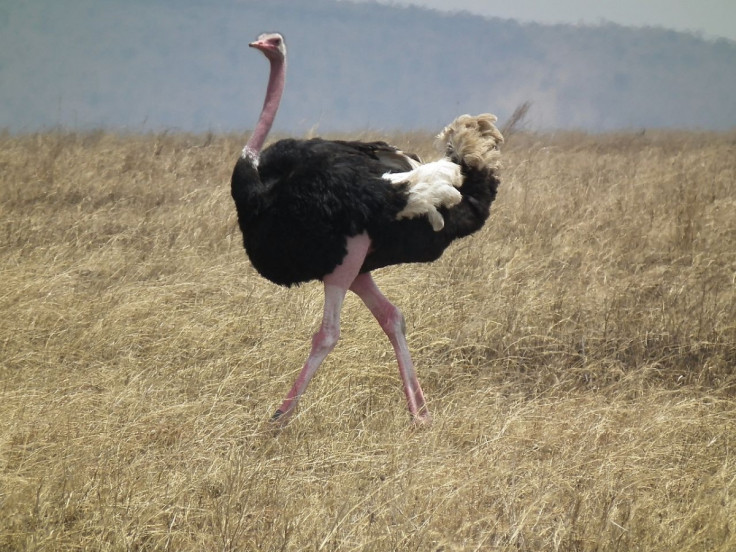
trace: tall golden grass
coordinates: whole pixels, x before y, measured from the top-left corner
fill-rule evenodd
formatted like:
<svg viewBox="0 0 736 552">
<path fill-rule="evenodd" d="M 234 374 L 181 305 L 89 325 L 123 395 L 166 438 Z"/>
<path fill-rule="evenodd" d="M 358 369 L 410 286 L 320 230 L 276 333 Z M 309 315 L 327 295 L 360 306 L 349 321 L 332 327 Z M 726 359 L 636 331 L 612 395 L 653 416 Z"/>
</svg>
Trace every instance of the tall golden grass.
<svg viewBox="0 0 736 552">
<path fill-rule="evenodd" d="M 322 291 L 317 283 L 286 291 L 260 279 L 246 260 L 229 194 L 229 176 L 244 136 L 127 135 L 60 132 L 0 137 L 1 280 L 0 299 L 0 550 L 388 550 L 736 551 L 736 135 L 706 133 L 516 134 L 504 150 L 503 183 L 486 228 L 454 245 L 433 265 L 395 267 L 376 272 L 377 283 L 406 314 L 411 348 L 435 422 L 427 431 L 411 431 L 392 350 L 379 328 L 355 296 L 346 301 L 341 342 L 316 375 L 289 427 L 275 434 L 266 423 L 300 369 L 321 314 Z M 392 141 L 426 156 L 431 150 L 431 136 L 401 133 Z"/>
</svg>

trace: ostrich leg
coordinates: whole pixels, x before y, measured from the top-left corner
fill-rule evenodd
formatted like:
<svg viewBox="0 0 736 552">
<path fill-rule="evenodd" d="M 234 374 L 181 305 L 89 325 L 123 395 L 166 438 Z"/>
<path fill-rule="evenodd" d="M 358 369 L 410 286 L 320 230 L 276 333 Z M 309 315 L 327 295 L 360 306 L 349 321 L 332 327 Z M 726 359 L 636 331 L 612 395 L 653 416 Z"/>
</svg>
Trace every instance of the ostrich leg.
<svg viewBox="0 0 736 552">
<path fill-rule="evenodd" d="M 431 420 L 409 351 L 405 335 L 405 320 L 401 312 L 382 294 L 369 273 L 357 275 L 349 289 L 358 295 L 374 316 L 390 340 L 395 352 L 403 384 L 409 410 L 416 424 L 428 424 Z"/>
<path fill-rule="evenodd" d="M 369 248 L 370 240 L 366 233 L 347 239 L 347 254 L 340 265 L 330 274 L 323 278 L 325 296 L 324 311 L 320 330 L 313 336 L 311 351 L 303 367 L 294 384 L 281 405 L 272 416 L 271 421 L 285 424 L 288 420 L 311 379 L 323 361 L 336 345 L 340 334 L 340 315 L 345 295 L 358 274 Z"/>
</svg>

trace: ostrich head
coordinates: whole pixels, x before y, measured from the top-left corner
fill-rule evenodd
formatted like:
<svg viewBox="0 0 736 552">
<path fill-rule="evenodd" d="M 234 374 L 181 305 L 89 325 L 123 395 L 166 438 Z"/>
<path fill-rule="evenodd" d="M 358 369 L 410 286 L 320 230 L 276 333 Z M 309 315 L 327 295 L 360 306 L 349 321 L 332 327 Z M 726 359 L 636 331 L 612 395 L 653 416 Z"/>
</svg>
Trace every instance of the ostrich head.
<svg viewBox="0 0 736 552">
<path fill-rule="evenodd" d="M 281 34 L 277 33 L 263 33 L 256 40 L 248 45 L 259 50 L 271 61 L 280 61 L 285 59 L 286 55 L 286 48 L 284 40 Z"/>
</svg>

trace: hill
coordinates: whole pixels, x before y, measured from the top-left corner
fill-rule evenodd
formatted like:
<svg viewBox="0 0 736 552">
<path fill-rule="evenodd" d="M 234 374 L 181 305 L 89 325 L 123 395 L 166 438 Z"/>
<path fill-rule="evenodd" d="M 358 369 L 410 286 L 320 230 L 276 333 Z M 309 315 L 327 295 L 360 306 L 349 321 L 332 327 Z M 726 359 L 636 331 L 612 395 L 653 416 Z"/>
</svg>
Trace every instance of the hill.
<svg viewBox="0 0 736 552">
<path fill-rule="evenodd" d="M 167 128 L 191 131 L 248 129 L 258 116 L 268 65 L 246 46 L 262 30 L 278 30 L 286 35 L 290 50 L 289 84 L 277 126 L 288 132 L 303 132 L 316 126 L 332 132 L 359 129 L 437 128 L 459 113 L 491 111 L 504 118 L 522 101 L 532 101 L 531 124 L 536 128 L 579 128 L 598 131 L 623 128 L 680 127 L 727 129 L 736 125 L 736 106 L 732 92 L 736 87 L 736 43 L 725 40 L 709 41 L 694 35 L 653 28 L 634 29 L 612 24 L 586 26 L 521 24 L 514 21 L 391 6 L 326 0 L 261 2 L 230 0 L 172 1 L 72 0 L 63 3 L 41 0 L 0 7 L 0 126 L 13 131 L 30 131 L 49 126 L 127 128 L 135 131 Z"/>
</svg>

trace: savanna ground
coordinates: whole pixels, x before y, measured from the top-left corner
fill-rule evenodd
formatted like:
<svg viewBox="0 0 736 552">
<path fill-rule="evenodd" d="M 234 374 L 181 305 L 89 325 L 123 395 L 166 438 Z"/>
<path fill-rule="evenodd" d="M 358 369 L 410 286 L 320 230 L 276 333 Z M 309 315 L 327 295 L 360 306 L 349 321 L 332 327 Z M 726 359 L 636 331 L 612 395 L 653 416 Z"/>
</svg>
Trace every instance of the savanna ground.
<svg viewBox="0 0 736 552">
<path fill-rule="evenodd" d="M 388 268 L 375 273 L 378 283 L 407 316 L 409 344 L 435 421 L 429 429 L 412 430 L 390 344 L 354 295 L 345 304 L 341 342 L 319 371 L 289 426 L 277 433 L 266 424 L 302 365 L 321 314 L 322 294 L 319 283 L 283 290 L 259 278 L 245 258 L 229 192 L 229 173 L 245 140 L 243 136 L 126 135 L 58 132 L 0 138 L 0 308 L 0 550 L 391 550 L 731 551 L 736 543 L 736 135 L 687 132 L 602 135 L 516 134 L 504 150 L 503 184 L 487 226 L 475 236 L 454 244 L 436 264 Z M 429 135 L 394 135 L 394 143 L 426 155 L 432 150 Z"/>
</svg>

